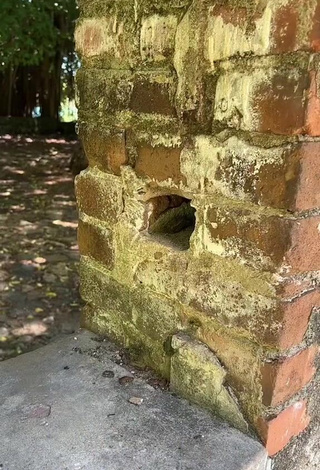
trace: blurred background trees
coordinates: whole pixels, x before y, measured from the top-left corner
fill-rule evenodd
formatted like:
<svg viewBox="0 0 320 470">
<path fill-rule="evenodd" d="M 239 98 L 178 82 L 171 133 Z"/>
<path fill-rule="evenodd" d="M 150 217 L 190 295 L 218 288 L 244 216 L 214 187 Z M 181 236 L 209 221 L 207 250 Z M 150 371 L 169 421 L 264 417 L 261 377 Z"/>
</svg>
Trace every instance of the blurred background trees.
<svg viewBox="0 0 320 470">
<path fill-rule="evenodd" d="M 78 67 L 78 60 L 74 50 L 74 42 L 73 37 L 77 11 L 76 0 L 0 0 L 0 116 L 21 117 L 25 118 L 38 116 L 58 120 L 65 103 L 73 100 L 74 96 L 73 80 L 75 72 Z"/>
</svg>

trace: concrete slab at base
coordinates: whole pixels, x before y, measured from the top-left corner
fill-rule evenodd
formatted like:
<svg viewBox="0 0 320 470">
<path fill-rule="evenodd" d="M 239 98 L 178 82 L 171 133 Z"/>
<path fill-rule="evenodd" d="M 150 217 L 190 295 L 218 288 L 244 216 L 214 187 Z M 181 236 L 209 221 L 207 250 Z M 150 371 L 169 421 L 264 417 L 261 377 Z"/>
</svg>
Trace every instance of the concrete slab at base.
<svg viewBox="0 0 320 470">
<path fill-rule="evenodd" d="M 67 337 L 34 352 L 0 363 L 0 469 L 8 470 L 189 470 L 266 470 L 268 466 L 266 453 L 261 444 L 213 417 L 208 413 L 169 393 L 155 389 L 139 378 L 124 386 L 117 380 L 132 373 L 113 361 L 113 346 L 103 342 L 103 355 L 92 333 L 82 332 L 76 337 Z M 132 397 L 143 398 L 142 404 L 137 406 L 129 402 Z"/>
</svg>

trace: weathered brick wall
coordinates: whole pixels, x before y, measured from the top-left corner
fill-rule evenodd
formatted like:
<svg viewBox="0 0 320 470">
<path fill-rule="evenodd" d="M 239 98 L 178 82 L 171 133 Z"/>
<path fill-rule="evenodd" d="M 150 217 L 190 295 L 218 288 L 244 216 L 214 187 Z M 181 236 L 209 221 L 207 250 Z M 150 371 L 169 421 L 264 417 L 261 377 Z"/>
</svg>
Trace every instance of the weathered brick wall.
<svg viewBox="0 0 320 470">
<path fill-rule="evenodd" d="M 86 304 L 82 323 L 92 330 L 111 335 L 133 350 L 141 360 L 169 379 L 173 389 L 218 413 L 242 429 L 249 423 L 263 439 L 271 455 L 275 455 L 310 424 L 308 403 L 318 350 L 315 325 L 320 301 L 319 285 L 320 257 L 319 233 L 320 221 L 320 3 L 316 0 L 157 0 L 79 0 L 81 14 L 76 31 L 76 40 L 82 63 L 77 79 L 79 110 L 79 131 L 89 162 L 89 168 L 77 178 L 76 189 L 80 213 L 79 242 L 81 253 L 81 291 Z"/>
</svg>

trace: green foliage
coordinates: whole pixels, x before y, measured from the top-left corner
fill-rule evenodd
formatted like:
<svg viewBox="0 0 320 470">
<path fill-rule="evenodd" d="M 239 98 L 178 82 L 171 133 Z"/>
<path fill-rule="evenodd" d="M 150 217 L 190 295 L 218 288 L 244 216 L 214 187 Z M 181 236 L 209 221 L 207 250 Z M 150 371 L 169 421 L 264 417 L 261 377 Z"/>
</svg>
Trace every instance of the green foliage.
<svg viewBox="0 0 320 470">
<path fill-rule="evenodd" d="M 77 9 L 75 0 L 0 0 L 0 69 L 7 69 L 8 67 L 27 66 L 36 66 L 41 64 L 45 60 L 54 57 L 57 51 L 67 56 L 73 53 L 73 39 L 74 23 L 77 16 Z"/>
</svg>

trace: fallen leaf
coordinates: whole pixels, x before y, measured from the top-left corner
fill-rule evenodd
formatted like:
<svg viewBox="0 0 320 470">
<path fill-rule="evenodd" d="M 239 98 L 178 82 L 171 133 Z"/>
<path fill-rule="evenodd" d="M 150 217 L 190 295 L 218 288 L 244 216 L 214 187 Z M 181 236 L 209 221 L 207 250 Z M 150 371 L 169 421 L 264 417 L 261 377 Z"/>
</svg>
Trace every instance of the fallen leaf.
<svg viewBox="0 0 320 470">
<path fill-rule="evenodd" d="M 58 296 L 57 295 L 55 292 L 46 292 L 46 297 L 50 298 L 54 298 Z"/>
<path fill-rule="evenodd" d="M 17 336 L 27 336 L 25 335 L 40 336 L 47 332 L 47 327 L 41 322 L 37 321 L 39 322 L 35 322 L 28 324 L 24 325 L 23 327 L 19 327 L 12 330 L 12 335 Z"/>
<path fill-rule="evenodd" d="M 140 406 L 143 402 L 143 398 L 137 397 L 131 397 L 129 400 L 130 403 L 136 405 L 136 406 Z"/>
<path fill-rule="evenodd" d="M 69 222 L 58 220 L 54 220 L 52 223 L 59 226 L 71 228 L 76 228 L 78 227 L 78 223 L 74 222 Z"/>
</svg>

